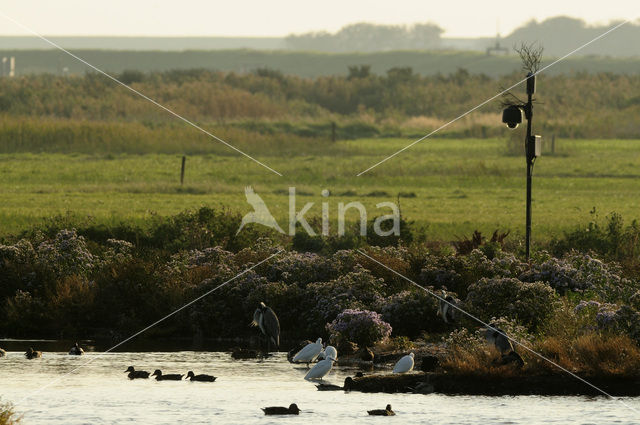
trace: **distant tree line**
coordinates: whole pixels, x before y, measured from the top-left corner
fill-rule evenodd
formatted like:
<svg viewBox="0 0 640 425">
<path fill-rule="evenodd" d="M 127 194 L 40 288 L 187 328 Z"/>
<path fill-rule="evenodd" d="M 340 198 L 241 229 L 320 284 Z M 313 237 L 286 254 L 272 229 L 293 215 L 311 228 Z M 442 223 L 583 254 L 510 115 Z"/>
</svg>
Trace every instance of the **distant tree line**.
<svg viewBox="0 0 640 425">
<path fill-rule="evenodd" d="M 295 50 L 341 52 L 363 52 L 397 50 L 429 50 L 439 48 L 441 41 L 440 37 L 444 30 L 435 24 L 427 23 L 421 23 L 410 26 L 402 25 L 379 25 L 367 23 L 356 23 L 344 27 L 334 34 L 325 31 L 308 33 L 297 35 L 293 34 L 286 37 L 285 42 L 287 47 Z"/>
</svg>

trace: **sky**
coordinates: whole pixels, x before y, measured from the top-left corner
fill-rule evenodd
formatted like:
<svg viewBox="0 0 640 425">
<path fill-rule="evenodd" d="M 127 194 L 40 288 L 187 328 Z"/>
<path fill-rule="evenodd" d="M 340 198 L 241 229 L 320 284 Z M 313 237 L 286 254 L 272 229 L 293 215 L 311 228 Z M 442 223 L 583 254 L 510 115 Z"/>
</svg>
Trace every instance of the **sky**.
<svg viewBox="0 0 640 425">
<path fill-rule="evenodd" d="M 444 37 L 468 37 L 495 36 L 497 27 L 504 36 L 531 19 L 542 20 L 554 16 L 562 15 L 580 18 L 591 24 L 606 24 L 612 20 L 637 19 L 640 15 L 640 2 L 636 0 L 610 0 L 606 1 L 572 0 L 500 1 L 496 0 L 454 1 L 410 0 L 324 0 L 320 1 L 292 0 L 183 0 L 177 1 L 141 0 L 3 0 L 0 4 L 0 35 L 30 35 L 24 29 L 8 20 L 7 16 L 38 33 L 46 35 L 177 36 L 284 36 L 289 34 L 323 30 L 333 32 L 350 23 L 367 22 L 382 24 L 410 24 L 418 22 L 434 22 L 445 30 Z"/>
</svg>

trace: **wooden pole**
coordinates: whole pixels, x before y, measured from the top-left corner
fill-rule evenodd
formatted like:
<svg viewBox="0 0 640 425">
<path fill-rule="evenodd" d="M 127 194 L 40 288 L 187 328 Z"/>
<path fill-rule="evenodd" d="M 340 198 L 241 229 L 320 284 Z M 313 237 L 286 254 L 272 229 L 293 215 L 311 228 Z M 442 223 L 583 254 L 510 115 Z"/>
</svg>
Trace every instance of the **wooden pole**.
<svg viewBox="0 0 640 425">
<path fill-rule="evenodd" d="M 335 122 L 332 122 L 331 125 L 331 136 L 332 142 L 335 142 L 336 140 L 336 126 Z"/>
<path fill-rule="evenodd" d="M 555 152 L 555 134 L 552 135 L 551 148 L 551 153 L 554 154 Z"/>
<path fill-rule="evenodd" d="M 181 167 L 180 182 L 182 186 L 184 181 L 185 168 L 186 156 L 183 156 L 182 158 Z"/>
</svg>

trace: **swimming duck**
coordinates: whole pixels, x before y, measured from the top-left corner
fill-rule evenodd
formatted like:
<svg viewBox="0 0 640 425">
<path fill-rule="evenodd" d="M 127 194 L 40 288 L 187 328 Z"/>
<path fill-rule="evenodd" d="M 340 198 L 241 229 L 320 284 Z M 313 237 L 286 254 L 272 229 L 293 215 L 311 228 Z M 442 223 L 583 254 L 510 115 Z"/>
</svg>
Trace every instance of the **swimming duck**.
<svg viewBox="0 0 640 425">
<path fill-rule="evenodd" d="M 182 379 L 184 375 L 182 374 L 163 374 L 161 370 L 157 368 L 151 376 L 155 376 L 157 381 L 171 380 L 175 381 L 179 380 L 183 380 Z"/>
<path fill-rule="evenodd" d="M 26 358 L 29 359 L 41 358 L 42 356 L 42 352 L 33 350 L 34 349 L 30 347 L 26 352 L 25 355 Z"/>
<path fill-rule="evenodd" d="M 132 380 L 135 379 L 148 379 L 150 374 L 149 372 L 143 371 L 136 371 L 133 366 L 129 366 L 125 373 L 128 373 L 128 378 Z"/>
<path fill-rule="evenodd" d="M 390 404 L 389 403 L 383 411 L 383 409 L 379 409 L 371 410 L 367 411 L 369 415 L 382 416 L 394 416 L 395 414 L 392 409 Z"/>
<path fill-rule="evenodd" d="M 214 376 L 203 374 L 195 375 L 193 371 L 189 371 L 186 378 L 192 380 L 190 381 L 209 382 L 214 382 L 217 378 Z"/>
<path fill-rule="evenodd" d="M 266 407 L 262 409 L 266 415 L 298 415 L 300 411 L 297 405 L 294 403 L 287 408 L 285 407 Z"/>
<path fill-rule="evenodd" d="M 77 341 L 75 344 L 70 350 L 68 354 L 71 355 L 83 355 L 84 353 L 84 351 L 79 345 Z"/>
</svg>

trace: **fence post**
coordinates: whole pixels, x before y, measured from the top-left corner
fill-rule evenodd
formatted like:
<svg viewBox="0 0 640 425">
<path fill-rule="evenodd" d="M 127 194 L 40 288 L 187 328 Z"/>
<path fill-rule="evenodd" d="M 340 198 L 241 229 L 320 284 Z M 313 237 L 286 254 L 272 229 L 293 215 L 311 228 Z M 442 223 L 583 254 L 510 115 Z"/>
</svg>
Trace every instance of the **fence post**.
<svg viewBox="0 0 640 425">
<path fill-rule="evenodd" d="M 555 134 L 552 135 L 551 146 L 551 153 L 554 154 L 555 154 Z"/>
<path fill-rule="evenodd" d="M 183 185 L 184 180 L 185 168 L 186 156 L 183 156 L 182 159 L 181 165 L 180 184 Z"/>
<path fill-rule="evenodd" d="M 331 125 L 331 138 L 332 142 L 335 142 L 336 140 L 336 126 L 335 122 L 332 122 Z"/>
</svg>

